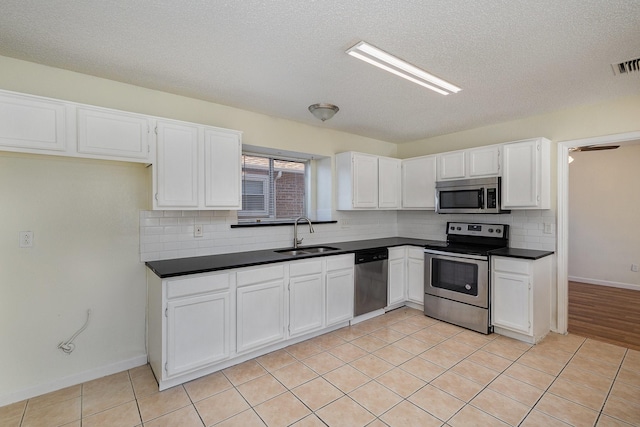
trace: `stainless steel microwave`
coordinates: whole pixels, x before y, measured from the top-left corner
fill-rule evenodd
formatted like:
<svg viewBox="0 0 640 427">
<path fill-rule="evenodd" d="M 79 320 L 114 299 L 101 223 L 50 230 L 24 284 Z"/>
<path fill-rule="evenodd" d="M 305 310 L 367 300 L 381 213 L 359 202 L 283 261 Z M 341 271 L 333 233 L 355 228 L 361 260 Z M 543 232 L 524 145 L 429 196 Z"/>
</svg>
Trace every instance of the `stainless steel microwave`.
<svg viewBox="0 0 640 427">
<path fill-rule="evenodd" d="M 436 182 L 436 212 L 444 214 L 459 213 L 463 214 L 476 213 L 492 214 L 507 213 L 511 211 L 501 209 L 501 177 L 484 178 L 444 181 L 440 181 Z"/>
</svg>

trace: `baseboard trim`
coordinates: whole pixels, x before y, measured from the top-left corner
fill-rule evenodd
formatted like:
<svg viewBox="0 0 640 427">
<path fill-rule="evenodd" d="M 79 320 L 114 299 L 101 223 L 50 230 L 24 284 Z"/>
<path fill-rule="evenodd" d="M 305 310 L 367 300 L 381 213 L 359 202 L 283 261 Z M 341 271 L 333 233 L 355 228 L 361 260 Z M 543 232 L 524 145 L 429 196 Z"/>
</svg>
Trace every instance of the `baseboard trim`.
<svg viewBox="0 0 640 427">
<path fill-rule="evenodd" d="M 585 278 L 581 277 L 569 276 L 568 279 L 569 281 L 590 284 L 627 289 L 636 290 L 640 290 L 640 285 L 626 283 L 606 281 L 598 279 Z"/>
<path fill-rule="evenodd" d="M 55 391 L 99 378 L 147 364 L 147 355 L 145 354 L 126 360 L 93 369 L 55 380 L 50 382 L 14 392 L 8 393 L 0 396 L 0 407 Z"/>
</svg>

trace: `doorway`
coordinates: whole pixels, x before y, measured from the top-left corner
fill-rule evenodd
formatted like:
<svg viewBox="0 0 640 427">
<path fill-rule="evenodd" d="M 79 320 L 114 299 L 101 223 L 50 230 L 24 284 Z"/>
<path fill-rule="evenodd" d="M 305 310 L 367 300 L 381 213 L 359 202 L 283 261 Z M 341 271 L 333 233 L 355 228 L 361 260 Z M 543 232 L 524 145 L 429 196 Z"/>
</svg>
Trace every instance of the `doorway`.
<svg viewBox="0 0 640 427">
<path fill-rule="evenodd" d="M 568 328 L 568 290 L 569 286 L 568 265 L 568 259 L 569 199 L 569 149 L 575 147 L 583 147 L 597 145 L 617 144 L 622 145 L 634 143 L 640 140 L 640 131 L 627 133 L 559 142 L 557 146 L 557 177 L 558 224 L 557 245 L 557 278 L 558 290 L 557 299 L 558 315 L 556 332 L 566 333 Z"/>
</svg>

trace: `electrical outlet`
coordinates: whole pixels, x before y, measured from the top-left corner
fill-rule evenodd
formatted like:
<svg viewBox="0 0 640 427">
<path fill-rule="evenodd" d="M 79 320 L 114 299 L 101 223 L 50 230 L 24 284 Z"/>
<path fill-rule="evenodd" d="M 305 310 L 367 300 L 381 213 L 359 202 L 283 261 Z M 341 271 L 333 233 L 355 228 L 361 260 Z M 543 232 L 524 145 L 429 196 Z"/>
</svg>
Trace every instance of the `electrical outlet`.
<svg viewBox="0 0 640 427">
<path fill-rule="evenodd" d="M 19 234 L 19 247 L 22 248 L 29 248 L 33 246 L 33 232 L 29 231 L 21 231 Z"/>
<path fill-rule="evenodd" d="M 203 226 L 201 225 L 195 225 L 194 230 L 194 237 L 203 237 Z"/>
<path fill-rule="evenodd" d="M 639 268 L 638 264 L 632 264 L 631 267 L 631 271 L 636 272 L 640 271 L 639 270 Z"/>
<path fill-rule="evenodd" d="M 551 234 L 552 232 L 552 224 L 548 223 L 544 223 L 544 228 L 543 232 L 546 234 Z"/>
</svg>

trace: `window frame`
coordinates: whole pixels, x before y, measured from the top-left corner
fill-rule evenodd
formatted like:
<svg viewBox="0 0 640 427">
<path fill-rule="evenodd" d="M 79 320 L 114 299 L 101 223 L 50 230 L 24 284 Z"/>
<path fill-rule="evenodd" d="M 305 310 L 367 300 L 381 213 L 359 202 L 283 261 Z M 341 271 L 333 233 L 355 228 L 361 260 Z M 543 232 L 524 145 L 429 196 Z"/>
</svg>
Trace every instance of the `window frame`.
<svg viewBox="0 0 640 427">
<path fill-rule="evenodd" d="M 275 199 L 271 207 L 272 197 L 275 197 L 275 190 L 271 188 L 275 185 L 274 175 L 277 175 L 272 167 L 274 161 L 294 162 L 304 164 L 304 182 L 303 211 L 300 216 L 304 216 L 309 217 L 309 213 L 311 208 L 311 190 L 310 179 L 312 163 L 308 157 L 302 157 L 285 156 L 277 154 L 253 152 L 243 150 L 242 156 L 256 157 L 268 159 L 270 164 L 268 175 L 251 174 L 253 173 L 245 174 L 245 165 L 243 160 L 241 171 L 243 184 L 246 176 L 255 177 L 264 180 L 266 189 L 265 200 L 265 210 L 263 211 L 264 217 L 256 218 L 255 211 L 250 211 L 242 209 L 238 210 L 238 225 L 270 224 L 271 225 L 281 223 L 288 224 L 292 223 L 295 218 L 278 218 L 270 216 L 272 211 L 276 212 Z M 242 192 L 241 197 L 244 198 L 244 184 L 241 187 Z"/>
</svg>

